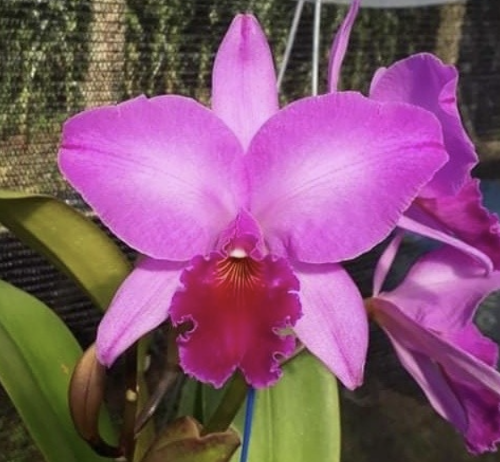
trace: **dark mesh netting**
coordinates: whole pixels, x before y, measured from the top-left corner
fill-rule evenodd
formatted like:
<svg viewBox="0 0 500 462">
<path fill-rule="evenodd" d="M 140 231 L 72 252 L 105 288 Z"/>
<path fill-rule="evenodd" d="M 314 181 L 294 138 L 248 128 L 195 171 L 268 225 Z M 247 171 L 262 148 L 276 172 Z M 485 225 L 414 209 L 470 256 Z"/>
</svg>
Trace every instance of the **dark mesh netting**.
<svg viewBox="0 0 500 462">
<path fill-rule="evenodd" d="M 215 51 L 234 13 L 253 10 L 268 34 L 278 67 L 283 55 L 296 3 L 289 0 L 0 0 L 0 179 L 2 188 L 48 193 L 62 198 L 86 213 L 91 213 L 60 176 L 55 162 L 62 122 L 70 115 L 89 107 L 117 102 L 139 94 L 181 93 L 208 103 L 210 95 L 210 73 Z M 477 147 L 482 163 L 475 172 L 481 177 L 500 178 L 500 57 L 500 3 L 489 0 L 470 0 L 464 3 L 418 8 L 388 9 L 363 9 L 357 19 L 342 74 L 341 88 L 366 91 L 374 71 L 414 52 L 430 51 L 460 69 L 460 104 L 465 123 Z M 466 453 L 461 440 L 448 425 L 439 419 L 397 363 L 381 335 L 374 332 L 367 373 L 367 384 L 359 391 L 342 393 L 342 415 L 343 461 L 432 462 L 473 460 Z M 67 323 L 84 347 L 92 342 L 100 314 L 74 285 L 44 260 L 2 229 L 0 233 L 0 277 L 35 295 L 52 307 Z M 306 2 L 282 90 L 282 103 L 310 94 L 313 5 Z M 42 459 L 9 403 L 7 396 L 0 390 L 0 462 L 34 462 Z M 325 90 L 327 56 L 333 35 L 347 11 L 345 6 L 325 4 L 322 13 L 321 66 L 320 90 Z M 495 299 L 491 298 L 477 320 L 491 336 L 500 342 L 499 309 Z M 373 259 L 368 258 L 351 266 L 366 288 Z M 483 456 L 476 460 L 493 461 L 499 456 Z"/>
</svg>

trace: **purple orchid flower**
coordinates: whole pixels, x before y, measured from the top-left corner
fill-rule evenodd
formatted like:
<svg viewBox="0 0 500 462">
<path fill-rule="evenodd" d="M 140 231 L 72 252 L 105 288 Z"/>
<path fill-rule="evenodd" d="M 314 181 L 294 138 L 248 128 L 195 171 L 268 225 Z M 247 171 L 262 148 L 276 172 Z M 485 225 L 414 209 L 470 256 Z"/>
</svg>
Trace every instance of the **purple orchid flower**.
<svg viewBox="0 0 500 462">
<path fill-rule="evenodd" d="M 182 370 L 202 381 L 221 386 L 238 367 L 253 388 L 273 384 L 280 376 L 279 359 L 290 355 L 296 346 L 290 327 L 303 344 L 329 367 L 349 389 L 361 384 L 367 345 L 367 317 L 359 291 L 339 262 L 359 255 L 387 236 L 420 189 L 447 160 L 439 124 L 426 110 L 396 103 L 378 103 L 353 92 L 305 98 L 279 111 L 275 74 L 270 49 L 258 23 L 251 15 L 237 15 L 217 52 L 213 72 L 212 111 L 186 97 L 172 95 L 150 98 L 140 97 L 115 106 L 93 109 L 75 116 L 65 124 L 59 161 L 62 172 L 112 231 L 144 256 L 119 290 L 100 324 L 97 337 L 98 360 L 109 366 L 133 342 L 168 319 L 176 326 L 187 324 L 189 329 L 177 337 Z"/>
<path fill-rule="evenodd" d="M 447 245 L 422 257 L 411 269 L 402 283 L 392 292 L 374 292 L 374 297 L 367 302 L 368 309 L 372 317 L 387 334 L 403 366 L 413 377 L 426 395 L 436 412 L 455 426 L 464 437 L 468 450 L 475 454 L 494 450 L 500 439 L 500 373 L 495 370 L 498 357 L 498 346 L 480 333 L 473 323 L 473 316 L 481 300 L 492 291 L 500 289 L 500 271 L 495 271 L 485 276 L 483 267 L 469 256 Z M 383 279 L 387 270 L 382 265 L 377 268 L 377 279 Z"/>
<path fill-rule="evenodd" d="M 440 241 L 458 248 L 483 262 L 487 270 L 500 269 L 500 223 L 496 215 L 489 212 L 482 204 L 482 197 L 479 187 L 479 182 L 471 178 L 471 170 L 479 161 L 473 145 L 463 126 L 458 108 L 456 99 L 458 80 L 458 72 L 454 66 L 446 65 L 436 57 L 428 53 L 420 53 L 396 62 L 388 68 L 380 68 L 374 75 L 370 90 L 370 98 L 377 101 L 407 103 L 424 109 L 432 113 L 441 123 L 445 147 L 449 155 L 449 160 L 420 192 L 410 208 L 403 214 L 398 223 L 399 227 Z M 332 47 L 329 70 L 329 91 L 336 91 L 341 65 L 346 51 L 350 33 L 359 8 L 359 1 L 355 0 L 352 4 L 347 16 L 336 36 Z"/>
</svg>

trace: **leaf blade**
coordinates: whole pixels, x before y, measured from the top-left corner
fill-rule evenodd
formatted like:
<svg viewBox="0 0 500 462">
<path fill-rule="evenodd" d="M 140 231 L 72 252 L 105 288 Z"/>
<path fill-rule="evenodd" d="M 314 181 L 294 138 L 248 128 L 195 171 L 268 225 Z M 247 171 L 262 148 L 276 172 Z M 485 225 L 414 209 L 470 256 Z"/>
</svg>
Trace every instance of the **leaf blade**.
<svg viewBox="0 0 500 462">
<path fill-rule="evenodd" d="M 0 281 L 0 350 L 3 354 L 0 358 L 0 381 L 8 394 L 42 453 L 48 462 L 98 462 L 108 460 L 95 455 L 74 429 L 69 413 L 67 398 L 67 391 L 73 367 L 82 352 L 77 342 L 63 323 L 50 309 L 37 299 L 5 282 Z M 110 421 L 103 422 L 105 432 L 109 435 L 112 431 Z"/>
<path fill-rule="evenodd" d="M 304 352 L 285 365 L 283 377 L 274 387 L 257 391 L 252 431 L 250 441 L 248 462 L 272 461 L 277 462 L 309 462 L 313 460 L 328 462 L 338 462 L 340 458 L 340 417 L 338 405 L 338 395 L 336 379 L 330 373 L 318 360 L 308 353 Z M 243 406 L 235 421 L 236 426 L 242 433 L 244 418 Z M 231 458 L 231 462 L 239 462 L 240 450 Z"/>
<path fill-rule="evenodd" d="M 63 202 L 48 196 L 0 190 L 0 222 L 22 241 L 47 258 L 52 264 L 79 284 L 97 306 L 103 310 L 107 308 L 117 289 L 131 270 L 131 265 L 115 243 L 94 223 Z"/>
</svg>

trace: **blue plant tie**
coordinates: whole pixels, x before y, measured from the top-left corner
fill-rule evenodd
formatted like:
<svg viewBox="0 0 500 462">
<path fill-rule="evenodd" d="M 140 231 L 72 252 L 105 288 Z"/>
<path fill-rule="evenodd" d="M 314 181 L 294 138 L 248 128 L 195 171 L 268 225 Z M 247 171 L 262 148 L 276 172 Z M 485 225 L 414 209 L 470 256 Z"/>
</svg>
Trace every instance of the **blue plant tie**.
<svg viewBox="0 0 500 462">
<path fill-rule="evenodd" d="M 251 433 L 254 411 L 254 407 L 256 391 L 252 386 L 248 390 L 247 397 L 245 413 L 245 417 L 243 437 L 242 447 L 241 451 L 240 462 L 247 462 L 250 442 Z"/>
</svg>

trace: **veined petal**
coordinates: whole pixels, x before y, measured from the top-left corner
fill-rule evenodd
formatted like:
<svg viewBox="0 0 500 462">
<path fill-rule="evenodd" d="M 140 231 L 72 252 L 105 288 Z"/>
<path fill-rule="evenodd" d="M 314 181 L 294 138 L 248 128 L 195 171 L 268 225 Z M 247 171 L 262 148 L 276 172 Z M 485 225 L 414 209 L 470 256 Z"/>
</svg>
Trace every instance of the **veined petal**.
<svg viewBox="0 0 500 462">
<path fill-rule="evenodd" d="M 235 217 L 241 203 L 240 192 L 245 186 L 241 164 L 242 148 L 235 136 L 212 112 L 190 99 L 177 96 L 164 96 L 150 99 L 140 97 L 118 105 L 94 109 L 75 116 L 65 123 L 59 160 L 61 170 L 70 182 L 96 211 L 105 224 L 127 244 L 144 254 L 159 259 L 188 260 L 197 253 L 204 254 L 211 249 L 218 233 Z"/>
<path fill-rule="evenodd" d="M 128 348 L 141 337 L 155 328 L 167 319 L 172 296 L 180 286 L 180 274 L 187 263 L 154 260 L 146 257 L 141 259 L 134 270 L 124 282 L 116 294 L 98 329 L 96 342 L 98 359 L 103 365 L 110 366 Z"/>
<path fill-rule="evenodd" d="M 467 255 L 451 247 L 444 247 L 428 253 L 419 259 L 412 267 L 401 284 L 391 292 L 382 293 L 383 298 L 390 301 L 401 309 L 405 314 L 429 329 L 439 332 L 457 331 L 462 329 L 471 322 L 474 314 L 480 302 L 493 291 L 500 289 L 500 272 L 496 271 L 485 275 L 485 270 Z"/>
<path fill-rule="evenodd" d="M 239 14 L 233 21 L 220 46 L 215 60 L 213 73 L 212 106 L 214 111 L 236 134 L 245 148 L 247 148 L 253 136 L 263 123 L 278 110 L 278 98 L 275 72 L 272 55 L 265 35 L 255 17 L 249 14 Z"/>
<path fill-rule="evenodd" d="M 317 97 L 306 98 L 290 105 L 268 120 L 254 138 L 245 159 L 251 185 L 250 210 L 260 224 L 271 253 L 310 263 L 334 262 L 354 257 L 369 249 L 389 234 L 403 211 L 409 206 L 419 190 L 448 159 L 441 143 L 441 129 L 436 119 L 427 111 L 407 105 L 374 102 L 355 92 L 341 92 Z"/>
<path fill-rule="evenodd" d="M 330 53 L 328 79 L 329 91 L 332 92 L 337 91 L 338 82 L 340 78 L 340 72 L 347 48 L 352 28 L 360 7 L 361 0 L 353 0 L 351 4 L 348 12 L 335 36 Z"/>
<path fill-rule="evenodd" d="M 478 180 L 470 178 L 456 195 L 439 197 L 434 199 L 418 198 L 413 207 L 408 210 L 408 215 L 420 213 L 432 218 L 443 229 L 455 237 L 476 248 L 488 256 L 493 263 L 495 269 L 500 269 L 500 223 L 497 215 L 489 212 L 482 204 L 482 197 Z"/>
<path fill-rule="evenodd" d="M 290 355 L 295 347 L 295 338 L 283 331 L 296 323 L 301 313 L 297 292 L 300 285 L 284 259 L 274 259 L 268 256 L 259 261 L 249 258 L 225 257 L 214 253 L 208 258 L 196 257 L 182 276 L 183 289 L 175 294 L 170 314 L 174 326 L 187 323 L 190 328 L 178 340 L 181 367 L 187 373 L 204 382 L 220 387 L 238 367 L 249 384 L 256 388 L 268 386 L 276 382 L 281 375 L 279 360 Z"/>
<path fill-rule="evenodd" d="M 332 264 L 324 265 L 316 265 L 294 264 L 294 271 L 300 282 L 300 297 L 303 315 L 298 321 L 294 329 L 297 335 L 304 345 L 328 367 L 347 388 L 354 389 L 362 384 L 368 341 L 368 322 L 362 299 L 358 289 L 345 270 L 339 265 Z"/>
<path fill-rule="evenodd" d="M 376 74 L 370 90 L 370 97 L 379 101 L 406 102 L 426 109 L 433 113 L 439 120 L 442 126 L 445 146 L 450 156 L 449 162 L 438 172 L 433 179 L 421 192 L 421 197 L 439 197 L 443 195 L 453 195 L 463 186 L 470 176 L 470 170 L 479 161 L 473 145 L 462 124 L 457 105 L 456 97 L 458 80 L 458 72 L 453 66 L 445 65 L 435 56 L 427 53 L 421 53 L 397 62 L 382 72 Z"/>
</svg>

